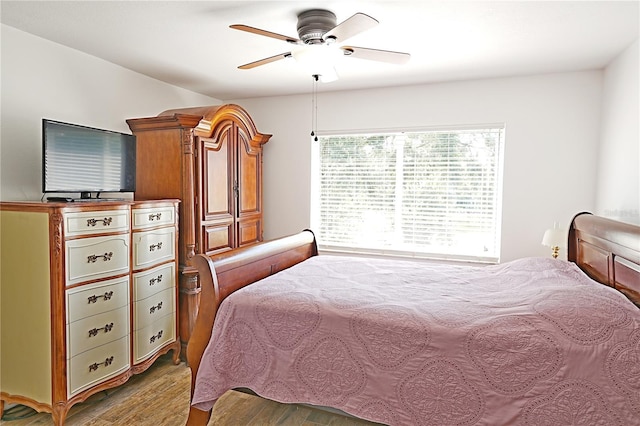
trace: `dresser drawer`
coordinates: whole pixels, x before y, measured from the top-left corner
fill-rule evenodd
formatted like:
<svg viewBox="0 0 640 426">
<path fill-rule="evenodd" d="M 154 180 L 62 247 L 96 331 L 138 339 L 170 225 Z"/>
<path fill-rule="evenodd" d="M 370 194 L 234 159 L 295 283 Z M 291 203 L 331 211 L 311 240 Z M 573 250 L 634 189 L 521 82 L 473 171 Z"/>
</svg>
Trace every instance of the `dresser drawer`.
<svg viewBox="0 0 640 426">
<path fill-rule="evenodd" d="M 175 263 L 169 263 L 146 271 L 133 274 L 133 301 L 144 299 L 156 293 L 175 286 Z"/>
<path fill-rule="evenodd" d="M 66 241 L 66 283 L 69 285 L 93 279 L 103 278 L 129 272 L 129 234 L 121 234 L 112 236 L 96 237 Z"/>
<path fill-rule="evenodd" d="M 129 210 L 120 209 L 122 210 L 111 210 L 86 212 L 68 213 L 64 214 L 64 228 L 65 236 L 69 236 L 88 235 L 109 232 L 116 232 L 127 231 L 129 228 Z"/>
<path fill-rule="evenodd" d="M 169 288 L 144 299 L 134 302 L 134 329 L 139 330 L 149 325 L 159 318 L 164 316 L 171 312 L 175 312 L 175 288 Z"/>
<path fill-rule="evenodd" d="M 132 228 L 136 230 L 165 225 L 175 224 L 176 218 L 175 216 L 176 212 L 174 206 L 162 206 L 164 207 L 133 209 L 132 212 Z"/>
<path fill-rule="evenodd" d="M 126 276 L 115 279 L 73 288 L 66 291 L 67 314 L 67 323 L 74 322 L 87 317 L 96 315 L 117 309 L 124 306 L 128 306 L 129 300 L 129 277 Z"/>
<path fill-rule="evenodd" d="M 126 371 L 130 366 L 129 357 L 129 335 L 120 339 L 79 354 L 69 360 L 68 373 L 68 393 L 72 396 L 83 390 L 100 383 L 108 379 Z"/>
<path fill-rule="evenodd" d="M 129 311 L 128 306 L 124 306 L 118 309 L 89 317 L 67 324 L 67 336 L 68 344 L 67 349 L 69 358 L 91 349 L 121 338 L 129 334 Z"/>
<path fill-rule="evenodd" d="M 134 331 L 134 363 L 138 363 L 149 357 L 165 344 L 175 340 L 175 316 L 173 312 L 160 318 L 153 323 L 139 330 Z"/>
<path fill-rule="evenodd" d="M 133 263 L 133 269 L 140 269 L 153 266 L 155 264 L 175 259 L 175 228 L 173 227 L 159 229 L 141 232 L 137 232 L 133 234 L 133 249 L 132 253 Z"/>
</svg>

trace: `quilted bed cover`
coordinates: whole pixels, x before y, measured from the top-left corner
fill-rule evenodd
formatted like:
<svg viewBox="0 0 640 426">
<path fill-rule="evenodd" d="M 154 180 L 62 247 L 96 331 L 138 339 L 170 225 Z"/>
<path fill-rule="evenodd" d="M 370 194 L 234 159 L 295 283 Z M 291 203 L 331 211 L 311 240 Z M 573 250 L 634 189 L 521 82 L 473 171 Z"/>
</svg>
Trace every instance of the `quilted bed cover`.
<svg viewBox="0 0 640 426">
<path fill-rule="evenodd" d="M 548 258 L 529 258 L 491 266 L 467 267 L 367 258 L 347 258 L 321 254 L 234 293 L 220 306 L 211 340 L 200 365 L 192 404 L 207 411 L 224 392 L 234 388 L 249 388 L 265 398 L 288 403 L 304 403 L 333 407 L 361 418 L 391 425 L 629 425 L 640 424 L 640 310 L 619 293 L 590 279 L 572 263 Z"/>
</svg>

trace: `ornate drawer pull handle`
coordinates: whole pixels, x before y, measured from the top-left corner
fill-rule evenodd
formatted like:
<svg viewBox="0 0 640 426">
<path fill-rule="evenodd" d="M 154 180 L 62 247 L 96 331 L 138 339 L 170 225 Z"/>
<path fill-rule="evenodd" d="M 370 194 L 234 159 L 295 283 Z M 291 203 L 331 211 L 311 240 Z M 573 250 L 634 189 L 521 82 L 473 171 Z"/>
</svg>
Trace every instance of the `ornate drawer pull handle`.
<svg viewBox="0 0 640 426">
<path fill-rule="evenodd" d="M 113 363 L 114 357 L 115 356 L 111 356 L 111 357 L 105 359 L 105 361 L 100 363 L 96 363 L 89 365 L 89 372 L 96 371 L 100 365 L 108 366 Z"/>
<path fill-rule="evenodd" d="M 157 244 L 153 244 L 149 246 L 149 251 L 155 251 L 156 247 L 159 251 L 162 247 L 162 242 L 158 242 Z"/>
<path fill-rule="evenodd" d="M 163 334 L 163 330 L 160 330 L 157 334 L 152 336 L 150 339 L 150 344 L 153 344 L 155 341 L 156 340 L 161 338 Z"/>
<path fill-rule="evenodd" d="M 111 331 L 113 327 L 113 322 L 109 324 L 107 324 L 103 327 L 99 328 L 94 328 L 90 330 L 89 331 L 89 337 L 93 337 L 97 335 L 100 330 L 104 329 L 105 333 L 107 333 Z"/>
<path fill-rule="evenodd" d="M 150 279 L 149 281 L 149 285 L 152 286 L 156 284 L 156 283 L 160 283 L 162 281 L 163 275 L 161 274 L 154 278 Z"/>
<path fill-rule="evenodd" d="M 89 304 L 94 303 L 96 303 L 99 298 L 103 298 L 103 300 L 110 300 L 113 295 L 113 291 L 108 291 L 110 292 L 105 292 L 104 295 L 93 295 L 89 297 L 88 298 L 88 302 Z"/>
<path fill-rule="evenodd" d="M 150 309 L 150 314 L 152 314 L 157 310 L 159 311 L 162 307 L 163 302 L 159 302 L 158 305 L 154 306 L 153 305 Z"/>
<path fill-rule="evenodd" d="M 158 213 L 154 214 L 149 214 L 149 218 L 148 216 L 149 221 L 160 220 L 161 218 L 161 213 Z"/>
<path fill-rule="evenodd" d="M 107 218 L 100 219 L 96 219 L 92 218 L 87 220 L 87 226 L 91 226 L 95 227 L 98 222 L 102 222 L 103 226 L 109 226 L 112 222 L 112 217 L 105 217 Z"/>
<path fill-rule="evenodd" d="M 102 255 L 91 255 L 87 256 L 88 262 L 89 263 L 94 263 L 100 258 L 101 258 L 105 261 L 110 261 L 113 255 L 113 252 L 109 252 Z"/>
</svg>

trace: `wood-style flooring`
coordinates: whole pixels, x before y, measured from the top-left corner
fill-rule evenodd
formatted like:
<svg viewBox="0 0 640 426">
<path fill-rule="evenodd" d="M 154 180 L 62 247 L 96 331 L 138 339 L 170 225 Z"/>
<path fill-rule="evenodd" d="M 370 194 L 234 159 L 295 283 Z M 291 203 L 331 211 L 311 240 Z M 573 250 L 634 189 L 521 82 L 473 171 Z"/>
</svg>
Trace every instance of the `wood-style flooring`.
<svg viewBox="0 0 640 426">
<path fill-rule="evenodd" d="M 176 366 L 171 361 L 171 353 L 161 357 L 146 371 L 129 379 L 125 385 L 96 394 L 83 403 L 77 404 L 70 410 L 65 426 L 112 426 L 116 425 L 149 426 L 173 426 L 184 425 L 187 417 L 190 386 L 190 371 L 183 362 Z M 209 426 L 242 426 L 246 425 L 261 426 L 279 425 L 296 426 L 302 425 L 307 426 L 329 425 L 336 426 L 353 426 L 374 425 L 376 424 L 304 406 L 282 404 L 234 391 L 229 391 L 217 401 Z M 53 425 L 51 414 L 39 413 L 22 419 L 6 420 L 16 409 L 8 409 L 0 423 L 4 426 L 20 426 Z"/>
</svg>

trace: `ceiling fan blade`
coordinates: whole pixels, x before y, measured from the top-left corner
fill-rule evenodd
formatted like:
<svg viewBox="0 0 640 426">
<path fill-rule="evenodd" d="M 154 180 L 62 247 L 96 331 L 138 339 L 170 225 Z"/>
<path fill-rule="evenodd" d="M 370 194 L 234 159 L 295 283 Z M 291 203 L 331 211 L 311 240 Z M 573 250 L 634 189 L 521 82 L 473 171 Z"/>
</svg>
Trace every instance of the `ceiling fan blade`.
<svg viewBox="0 0 640 426">
<path fill-rule="evenodd" d="M 300 44 L 302 43 L 299 39 L 260 29 L 240 24 L 230 25 L 230 28 L 239 30 L 251 33 L 269 37 L 285 41 L 292 44 Z"/>
<path fill-rule="evenodd" d="M 349 46 L 342 46 L 341 48 L 344 52 L 346 56 L 362 59 L 384 62 L 395 64 L 403 64 L 409 61 L 411 55 L 407 53 L 383 50 Z"/>
<path fill-rule="evenodd" d="M 323 39 L 328 42 L 334 41 L 343 42 L 349 38 L 354 36 L 375 26 L 379 23 L 377 20 L 363 13 L 357 13 L 352 16 L 324 34 Z"/>
<path fill-rule="evenodd" d="M 286 58 L 291 57 L 291 52 L 287 52 L 270 57 L 266 58 L 256 61 L 242 65 L 237 68 L 242 69 L 250 69 Z"/>
</svg>

